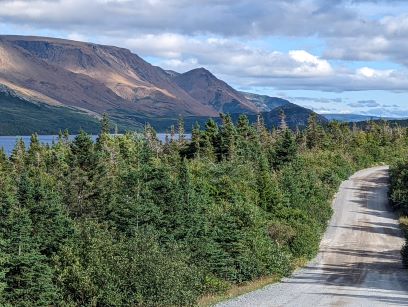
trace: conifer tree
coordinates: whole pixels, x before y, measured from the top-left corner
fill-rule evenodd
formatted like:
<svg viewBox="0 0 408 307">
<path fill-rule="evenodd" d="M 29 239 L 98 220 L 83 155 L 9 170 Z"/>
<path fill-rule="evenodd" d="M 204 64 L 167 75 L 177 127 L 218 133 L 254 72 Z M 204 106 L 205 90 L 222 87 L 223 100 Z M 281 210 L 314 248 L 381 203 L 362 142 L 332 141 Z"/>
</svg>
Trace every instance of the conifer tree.
<svg viewBox="0 0 408 307">
<path fill-rule="evenodd" d="M 190 158 L 195 157 L 200 157 L 200 148 L 202 141 L 200 126 L 198 122 L 196 122 L 192 130 L 191 141 L 189 145 L 188 154 L 187 156 Z"/>
<path fill-rule="evenodd" d="M 257 117 L 256 128 L 258 139 L 262 147 L 264 148 L 269 146 L 271 142 L 271 137 L 266 127 L 265 128 L 265 124 L 263 116 L 260 114 L 258 114 Z"/>
<path fill-rule="evenodd" d="M 251 144 L 254 140 L 255 139 L 254 130 L 250 125 L 248 117 L 245 115 L 240 115 L 238 119 L 237 126 L 236 131 L 237 129 L 237 144 L 236 149 L 238 156 L 240 156 L 243 160 L 252 156 L 253 152 L 251 149 Z"/>
<path fill-rule="evenodd" d="M 7 271 L 5 275 L 7 285 L 4 291 L 7 302 L 13 306 L 46 306 L 57 302 L 57 291 L 52 281 L 53 272 L 47 262 L 47 258 L 39 252 L 38 246 L 32 236 L 33 229 L 28 210 L 19 206 L 14 206 L 7 220 L 9 227 L 8 233 L 9 239 L 6 249 L 9 259 L 5 264 Z"/>
<path fill-rule="evenodd" d="M 104 113 L 102 118 L 101 121 L 101 135 L 104 134 L 110 134 L 111 126 L 108 114 L 106 113 Z"/>
<path fill-rule="evenodd" d="M 89 214 L 92 212 L 91 198 L 94 193 L 94 173 L 97 160 L 95 152 L 95 147 L 91 137 L 81 130 L 74 140 L 71 144 L 69 159 L 69 172 L 66 178 L 65 201 L 72 215 L 78 217 Z"/>
<path fill-rule="evenodd" d="M 296 156 L 297 150 L 297 146 L 296 141 L 291 130 L 286 129 L 283 133 L 278 139 L 274 146 L 274 150 L 272 166 L 276 168 L 280 168 L 283 165 L 291 162 Z"/>
<path fill-rule="evenodd" d="M 229 114 L 225 115 L 221 114 L 222 124 L 221 130 L 220 133 L 220 149 L 221 159 L 225 159 L 229 160 L 233 158 L 235 153 L 236 131 L 234 124 L 233 124 L 231 116 Z"/>
<path fill-rule="evenodd" d="M 184 144 L 185 140 L 185 133 L 184 120 L 182 116 L 180 116 L 178 122 L 178 140 L 180 144 Z"/>
<path fill-rule="evenodd" d="M 155 153 L 156 157 L 159 157 L 160 149 L 161 151 L 160 143 L 157 138 L 157 135 L 155 130 L 148 122 L 145 126 L 144 133 L 144 135 L 148 145 L 149 146 L 151 151 Z"/>
<path fill-rule="evenodd" d="M 219 128 L 217 124 L 213 119 L 209 119 L 206 123 L 205 128 L 203 144 L 203 155 L 211 160 L 215 159 L 215 158 L 219 159 L 220 157 L 220 145 L 219 132 Z"/>
<path fill-rule="evenodd" d="M 282 132 L 286 131 L 288 128 L 288 126 L 286 120 L 286 115 L 284 111 L 282 110 L 284 109 L 280 109 L 280 113 L 279 117 L 280 119 L 279 130 Z"/>
<path fill-rule="evenodd" d="M 42 165 L 44 161 L 42 159 L 44 158 L 43 147 L 40 142 L 38 135 L 35 132 L 30 138 L 30 144 L 29 149 L 27 154 L 28 164 L 38 167 Z"/>
<path fill-rule="evenodd" d="M 26 159 L 26 149 L 25 144 L 22 138 L 19 138 L 17 141 L 15 146 L 12 152 L 10 159 L 12 162 L 15 170 L 17 174 L 20 174 L 25 169 Z"/>
<path fill-rule="evenodd" d="M 322 127 L 320 125 L 317 120 L 317 114 L 315 113 L 311 113 L 308 120 L 308 125 L 306 131 L 306 144 L 309 149 L 318 148 L 320 148 L 324 139 L 324 131 Z"/>
</svg>

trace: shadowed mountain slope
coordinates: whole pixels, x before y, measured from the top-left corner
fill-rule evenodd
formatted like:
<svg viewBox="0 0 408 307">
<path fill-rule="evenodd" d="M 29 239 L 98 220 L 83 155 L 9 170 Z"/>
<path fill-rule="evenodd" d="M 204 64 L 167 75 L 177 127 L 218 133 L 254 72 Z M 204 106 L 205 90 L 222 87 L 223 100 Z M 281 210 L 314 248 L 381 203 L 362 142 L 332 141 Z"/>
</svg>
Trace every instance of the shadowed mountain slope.
<svg viewBox="0 0 408 307">
<path fill-rule="evenodd" d="M 209 71 L 203 68 L 198 68 L 176 76 L 174 77 L 174 81 L 182 88 L 194 98 L 203 104 L 214 109 L 219 113 L 257 113 L 259 109 L 241 93 L 237 91 L 223 81 L 218 79 Z"/>
<path fill-rule="evenodd" d="M 4 84 L 30 98 L 38 98 L 49 104 L 61 104 L 86 109 L 99 113 L 117 109 L 126 109 L 131 111 L 153 116 L 174 115 L 204 115 L 213 116 L 217 114 L 214 110 L 201 104 L 176 85 L 165 71 L 148 63 L 128 50 L 116 47 L 49 38 L 10 36 L 0 36 L 0 83 Z"/>
<path fill-rule="evenodd" d="M 60 121 L 64 122 L 64 115 L 84 127 L 83 121 L 88 119 L 91 124 L 105 112 L 109 114 L 112 120 L 122 129 L 139 129 L 146 123 L 152 123 L 159 131 L 163 131 L 181 115 L 186 118 L 186 122 L 198 120 L 202 122 L 209 117 L 217 118 L 220 113 L 229 113 L 236 117 L 243 112 L 253 118 L 262 111 L 267 126 L 273 126 L 277 121 L 278 115 L 277 108 L 284 108 L 289 126 L 304 126 L 311 111 L 293 104 L 284 99 L 249 93 L 239 92 L 204 68 L 199 68 L 183 73 L 163 69 L 152 65 L 127 49 L 116 47 L 54 38 L 15 36 L 0 36 L 0 93 L 5 93 L 0 101 L 3 114 L 22 114 L 32 109 L 41 107 L 41 113 L 33 112 L 38 116 L 48 111 L 52 114 L 58 114 Z M 47 122 L 40 120 L 34 124 L 32 116 L 26 125 L 27 131 L 48 131 L 58 126 L 53 125 L 47 126 Z M 3 134 L 14 133 L 13 123 L 8 120 L 8 126 L 3 126 Z M 43 125 L 40 130 L 39 122 Z"/>
</svg>

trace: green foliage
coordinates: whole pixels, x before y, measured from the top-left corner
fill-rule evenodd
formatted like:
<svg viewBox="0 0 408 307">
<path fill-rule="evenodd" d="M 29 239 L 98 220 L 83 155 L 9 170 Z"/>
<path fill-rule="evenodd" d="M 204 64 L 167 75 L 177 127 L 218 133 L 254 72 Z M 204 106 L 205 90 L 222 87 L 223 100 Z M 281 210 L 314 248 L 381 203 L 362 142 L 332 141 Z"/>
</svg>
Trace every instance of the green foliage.
<svg viewBox="0 0 408 307">
<path fill-rule="evenodd" d="M 408 212 L 408 163 L 405 155 L 405 159 L 396 163 L 391 167 L 390 172 L 390 186 L 389 196 L 394 209 L 398 211 L 401 215 L 400 220 L 400 224 L 402 231 L 406 238 L 406 241 L 401 251 L 402 259 L 404 266 L 408 267 Z"/>
<path fill-rule="evenodd" d="M 68 140 L 67 133 L 61 133 L 58 142 L 49 147 L 41 144 L 34 134 L 28 151 L 20 140 L 9 158 L 0 153 L 0 306 L 187 306 L 194 305 L 200 296 L 226 291 L 230 286 L 272 275 L 279 277 L 289 275 L 298 258 L 309 259 L 316 254 L 322 234 L 332 213 L 331 200 L 340 183 L 357 169 L 377 163 L 396 161 L 407 153 L 407 133 L 383 124 L 372 124 L 367 132 L 338 123 L 323 127 L 312 116 L 307 130 L 294 133 L 287 128 L 282 112 L 280 129 L 269 132 L 259 115 L 256 125 L 250 125 L 246 116 L 241 116 L 235 126 L 229 115 L 223 115 L 221 125 L 210 119 L 203 130 L 196 124 L 191 142 L 185 139 L 172 137 L 164 145 L 158 141 L 153 127 L 147 125 L 143 134 L 110 135 L 111 127 L 106 115 L 102 121 L 102 130 L 95 142 L 82 130 L 72 142 Z M 407 206 L 406 188 L 408 176 L 406 171 L 395 168 L 392 197 L 396 206 L 404 211 Z M 180 119 L 178 130 L 184 135 L 184 121 Z"/>
<path fill-rule="evenodd" d="M 408 267 L 408 243 L 406 242 L 402 248 L 401 253 L 403 265 L 406 267 Z"/>
<path fill-rule="evenodd" d="M 390 198 L 395 209 L 399 210 L 403 215 L 408 216 L 408 162 L 400 162 L 392 167 L 390 171 L 391 175 L 391 181 Z"/>
<path fill-rule="evenodd" d="M 114 232 L 103 225 L 87 220 L 79 226 L 77 235 L 63 249 L 56 259 L 58 280 L 65 301 L 73 305 L 86 306 L 155 306 L 159 305 L 172 306 L 181 306 L 192 305 L 200 291 L 202 275 L 195 265 L 188 265 L 186 256 L 174 246 L 165 250 L 159 244 L 156 238 L 148 232 L 137 232 L 130 239 Z"/>
<path fill-rule="evenodd" d="M 34 132 L 41 134 L 55 134 L 62 129 L 69 129 L 71 133 L 77 134 L 82 128 L 90 133 L 96 133 L 101 128 L 97 120 L 84 112 L 75 111 L 68 108 L 51 106 L 45 104 L 29 102 L 20 98 L 8 95 L 4 93 L 0 93 L 0 135 L 28 135 Z"/>
</svg>

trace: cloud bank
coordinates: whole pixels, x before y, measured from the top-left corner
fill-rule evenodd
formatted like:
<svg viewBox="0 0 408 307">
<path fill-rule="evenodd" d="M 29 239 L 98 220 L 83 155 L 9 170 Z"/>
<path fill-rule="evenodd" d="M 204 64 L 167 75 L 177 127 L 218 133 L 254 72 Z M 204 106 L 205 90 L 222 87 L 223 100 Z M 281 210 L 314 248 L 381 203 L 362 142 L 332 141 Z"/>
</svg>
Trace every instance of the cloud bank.
<svg viewBox="0 0 408 307">
<path fill-rule="evenodd" d="M 165 68 L 183 72 L 201 66 L 207 67 L 218 76 L 242 88 L 268 87 L 277 90 L 307 90 L 342 93 L 340 92 L 379 90 L 397 92 L 407 92 L 408 85 L 408 18 L 406 2 L 395 0 L 276 0 L 272 1 L 256 0 L 99 0 L 0 0 L 0 29 L 11 29 L 25 33 L 49 33 L 76 40 L 86 40 L 126 47 Z M 362 107 L 374 107 L 357 102 Z"/>
</svg>

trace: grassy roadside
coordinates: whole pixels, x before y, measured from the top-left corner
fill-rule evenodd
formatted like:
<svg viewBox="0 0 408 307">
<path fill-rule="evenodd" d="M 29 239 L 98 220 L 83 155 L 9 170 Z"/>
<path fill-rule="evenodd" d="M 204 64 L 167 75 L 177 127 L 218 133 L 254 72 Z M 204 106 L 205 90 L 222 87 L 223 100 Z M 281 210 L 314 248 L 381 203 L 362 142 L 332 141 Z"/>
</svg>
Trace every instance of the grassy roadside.
<svg viewBox="0 0 408 307">
<path fill-rule="evenodd" d="M 399 219 L 399 223 L 403 233 L 405 236 L 406 237 L 408 238 L 408 216 L 401 216 Z"/>
<path fill-rule="evenodd" d="M 399 223 L 402 231 L 405 237 L 406 241 L 406 242 L 402 248 L 401 251 L 402 261 L 405 267 L 408 267 L 408 224 L 408 216 L 401 216 L 399 219 Z"/>
<path fill-rule="evenodd" d="M 238 285 L 233 286 L 227 291 L 221 294 L 207 295 L 201 298 L 198 302 L 198 307 L 203 307 L 212 306 L 223 301 L 228 300 L 247 293 L 257 290 L 269 285 L 280 281 L 280 278 L 276 276 L 272 276 L 268 277 L 263 277 L 254 281 L 248 282 Z"/>
<path fill-rule="evenodd" d="M 406 240 L 404 245 L 401 250 L 402 261 L 404 266 L 408 268 L 408 196 L 408 162 L 404 160 L 395 162 L 390 169 L 390 187 L 389 196 L 390 202 L 393 208 L 399 215 L 399 221 L 400 227 Z"/>
<path fill-rule="evenodd" d="M 275 283 L 280 282 L 282 278 L 278 276 L 266 276 L 250 282 L 246 282 L 238 285 L 233 285 L 230 289 L 225 292 L 218 294 L 208 295 L 204 296 L 198 301 L 197 306 L 201 307 L 205 307 L 212 306 L 223 301 L 229 300 L 253 291 L 258 290 Z M 308 259 L 304 258 L 299 258 L 294 261 L 293 266 L 293 272 L 305 266 L 309 261 Z"/>
</svg>

